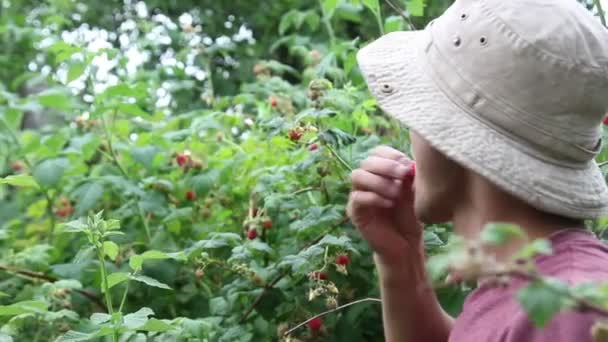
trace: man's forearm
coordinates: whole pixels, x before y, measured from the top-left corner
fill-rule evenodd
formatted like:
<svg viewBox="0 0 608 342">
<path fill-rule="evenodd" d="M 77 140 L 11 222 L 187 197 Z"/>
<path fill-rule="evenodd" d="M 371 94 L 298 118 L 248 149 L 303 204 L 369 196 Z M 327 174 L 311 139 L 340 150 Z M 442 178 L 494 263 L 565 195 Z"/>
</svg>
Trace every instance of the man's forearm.
<svg viewBox="0 0 608 342">
<path fill-rule="evenodd" d="M 383 320 L 386 342 L 413 342 L 417 341 L 434 342 L 447 342 L 452 324 L 452 319 L 441 307 L 432 288 L 426 280 L 426 273 L 423 266 L 424 255 L 417 255 L 413 257 L 421 260 L 405 260 L 403 266 L 392 265 L 388 266 L 375 255 L 375 259 L 379 275 L 382 300 Z"/>
</svg>

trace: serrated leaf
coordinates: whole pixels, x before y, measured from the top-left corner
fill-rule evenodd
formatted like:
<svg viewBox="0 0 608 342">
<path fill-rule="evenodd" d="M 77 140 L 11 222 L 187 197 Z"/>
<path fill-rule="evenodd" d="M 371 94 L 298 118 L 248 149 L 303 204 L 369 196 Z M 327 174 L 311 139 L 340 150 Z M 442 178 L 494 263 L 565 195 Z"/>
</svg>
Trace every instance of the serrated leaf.
<svg viewBox="0 0 608 342">
<path fill-rule="evenodd" d="M 48 187 L 54 187 L 58 184 L 69 165 L 69 161 L 65 158 L 55 158 L 51 159 L 48 159 L 41 162 L 34 167 L 33 174 L 38 184 Z"/>
<path fill-rule="evenodd" d="M 362 0 L 363 4 L 368 8 L 376 15 L 378 15 L 380 12 L 380 8 L 379 1 L 377 0 Z"/>
<path fill-rule="evenodd" d="M 37 189 L 40 187 L 33 176 L 23 174 L 21 175 L 14 175 L 8 176 L 4 178 L 0 178 L 0 184 L 6 184 L 18 187 L 32 187 Z"/>
<path fill-rule="evenodd" d="M 129 279 L 130 279 L 130 275 L 126 273 L 122 272 L 117 272 L 110 274 L 107 278 L 108 284 L 108 288 L 111 288 Z"/>
<path fill-rule="evenodd" d="M 169 290 L 173 289 L 168 285 L 163 283 L 153 278 L 147 276 L 141 275 L 136 276 L 130 275 L 129 278 L 136 281 L 144 283 L 149 286 L 165 289 Z"/>
<path fill-rule="evenodd" d="M 73 289 L 82 289 L 82 285 L 80 281 L 73 279 L 64 279 L 54 282 L 53 284 L 56 288 Z"/>
<path fill-rule="evenodd" d="M 69 331 L 65 334 L 57 338 L 56 342 L 76 342 L 89 341 L 94 337 L 96 332 L 90 333 L 84 333 L 76 331 Z"/>
<path fill-rule="evenodd" d="M 552 319 L 564 306 L 564 296 L 558 292 L 565 289 L 566 285 L 557 281 L 546 283 L 537 281 L 529 284 L 519 290 L 517 294 L 517 298 L 533 324 L 538 327 L 542 327 Z"/>
<path fill-rule="evenodd" d="M 75 62 L 70 65 L 68 71 L 67 77 L 67 81 L 68 83 L 80 77 L 83 73 L 86 68 L 86 64 L 82 62 Z"/>
<path fill-rule="evenodd" d="M 328 19 L 332 17 L 338 4 L 338 0 L 323 0 L 322 5 L 323 11 L 326 16 Z"/>
<path fill-rule="evenodd" d="M 118 106 L 119 111 L 128 114 L 135 116 L 140 116 L 144 117 L 149 115 L 148 114 L 138 106 L 136 104 L 126 103 L 120 103 Z"/>
<path fill-rule="evenodd" d="M 130 267 L 135 271 L 141 270 L 143 262 L 146 260 L 156 260 L 169 259 L 184 260 L 185 256 L 183 252 L 173 253 L 166 253 L 161 251 L 155 250 L 149 250 L 140 255 L 135 255 L 130 258 L 129 263 Z"/>
<path fill-rule="evenodd" d="M 513 224 L 503 223 L 490 223 L 485 226 L 480 235 L 481 242 L 494 245 L 500 245 L 510 241 L 515 238 L 526 238 L 526 236 L 522 229 L 517 225 Z"/>
<path fill-rule="evenodd" d="M 88 227 L 82 220 L 78 219 L 79 220 L 74 220 L 69 222 L 63 223 L 61 226 L 62 231 L 70 233 L 83 232 L 89 229 L 88 228 Z"/>
<path fill-rule="evenodd" d="M 38 102 L 43 106 L 67 111 L 67 110 L 71 109 L 71 99 L 66 94 L 60 93 L 50 92 L 38 95 Z"/>
<path fill-rule="evenodd" d="M 123 319 L 123 324 L 130 329 L 136 329 L 141 327 L 148 321 L 148 317 L 154 315 L 154 312 L 150 308 L 144 307 L 137 311 L 137 312 L 125 315 Z"/>
<path fill-rule="evenodd" d="M 110 321 L 111 317 L 112 316 L 106 313 L 93 313 L 90 317 L 90 321 L 94 324 L 99 325 L 106 322 Z"/>
<path fill-rule="evenodd" d="M 406 3 L 406 8 L 407 10 L 411 15 L 415 17 L 419 17 L 424 16 L 425 0 L 408 0 Z"/>
<path fill-rule="evenodd" d="M 46 302 L 31 300 L 27 301 L 23 301 L 9 305 L 4 305 L 0 306 L 0 316 L 13 316 L 22 314 L 33 313 L 42 313 L 46 312 L 49 305 Z"/>
<path fill-rule="evenodd" d="M 550 241 L 545 239 L 537 239 L 526 245 L 519 250 L 514 256 L 515 259 L 522 259 L 527 260 L 532 258 L 538 255 L 551 255 L 553 252 Z"/>
<path fill-rule="evenodd" d="M 427 247 L 434 247 L 441 246 L 444 244 L 442 240 L 433 232 L 425 230 L 423 234 L 424 238 L 424 246 Z"/>
<path fill-rule="evenodd" d="M 103 250 L 104 254 L 110 258 L 111 260 L 115 260 L 118 255 L 119 251 L 119 247 L 115 242 L 111 241 L 104 241 L 103 246 Z"/>
<path fill-rule="evenodd" d="M 138 328 L 138 330 L 154 332 L 165 332 L 174 329 L 174 327 L 164 321 L 152 318 L 147 321 L 144 325 Z"/>
<path fill-rule="evenodd" d="M 99 203 L 103 195 L 104 191 L 103 185 L 99 182 L 91 182 L 81 185 L 74 193 L 74 197 L 77 198 L 75 210 L 75 216 L 81 216 L 86 214 L 90 210 L 95 208 Z"/>
</svg>

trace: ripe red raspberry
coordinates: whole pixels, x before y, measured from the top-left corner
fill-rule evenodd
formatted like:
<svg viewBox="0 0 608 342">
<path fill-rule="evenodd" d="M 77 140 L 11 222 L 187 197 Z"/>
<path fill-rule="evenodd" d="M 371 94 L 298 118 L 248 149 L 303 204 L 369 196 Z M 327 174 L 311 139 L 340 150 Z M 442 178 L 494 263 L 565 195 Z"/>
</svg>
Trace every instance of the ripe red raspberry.
<svg viewBox="0 0 608 342">
<path fill-rule="evenodd" d="M 307 324 L 309 328 L 312 332 L 318 332 L 321 328 L 323 324 L 322 320 L 320 317 L 316 317 L 308 322 Z"/>
<path fill-rule="evenodd" d="M 196 194 L 194 190 L 189 190 L 186 192 L 186 196 L 187 200 L 192 201 L 196 199 Z"/>
<path fill-rule="evenodd" d="M 11 168 L 12 170 L 17 172 L 22 170 L 24 166 L 22 162 L 18 161 L 14 161 L 16 162 L 11 163 Z"/>
<path fill-rule="evenodd" d="M 314 143 L 315 144 L 312 144 L 308 147 L 309 151 L 314 151 L 318 149 L 318 144 Z"/>
<path fill-rule="evenodd" d="M 56 215 L 60 216 L 61 217 L 66 217 L 72 214 L 74 210 L 72 207 L 62 207 L 64 208 L 60 208 L 55 211 Z"/>
<path fill-rule="evenodd" d="M 178 154 L 176 158 L 176 163 L 181 167 L 185 166 L 188 162 L 189 159 L 187 155 L 183 154 Z"/>
<path fill-rule="evenodd" d="M 278 105 L 278 100 L 275 96 L 271 96 L 269 99 L 269 104 L 270 102 L 271 107 L 276 108 Z"/>
<path fill-rule="evenodd" d="M 248 239 L 253 240 L 257 237 L 257 230 L 255 229 L 250 229 L 247 233 L 247 235 Z"/>
<path fill-rule="evenodd" d="M 291 140 L 295 142 L 299 141 L 300 137 L 301 138 L 303 134 L 302 132 L 295 131 L 297 130 L 291 129 L 288 134 L 290 139 Z"/>
<path fill-rule="evenodd" d="M 416 174 L 416 164 L 414 163 L 412 163 L 411 167 L 408 172 L 407 175 L 407 177 L 414 178 Z"/>
<path fill-rule="evenodd" d="M 264 229 L 268 229 L 272 228 L 273 224 L 272 220 L 271 219 L 267 219 L 269 220 L 264 221 L 262 225 Z"/>
<path fill-rule="evenodd" d="M 343 254 L 336 256 L 336 262 L 338 265 L 342 265 L 344 266 L 348 264 L 350 260 L 348 255 L 344 254 Z"/>
<path fill-rule="evenodd" d="M 603 122 L 604 125 L 608 125 L 608 112 L 607 115 L 604 117 Z"/>
</svg>

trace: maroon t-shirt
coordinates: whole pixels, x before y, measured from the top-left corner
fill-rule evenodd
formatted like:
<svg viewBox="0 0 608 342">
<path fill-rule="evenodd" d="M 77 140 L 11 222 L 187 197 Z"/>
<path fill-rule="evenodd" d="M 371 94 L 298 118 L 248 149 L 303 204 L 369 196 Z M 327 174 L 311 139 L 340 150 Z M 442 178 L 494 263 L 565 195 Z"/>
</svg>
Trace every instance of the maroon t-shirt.
<svg viewBox="0 0 608 342">
<path fill-rule="evenodd" d="M 466 341 L 485 342 L 581 342 L 592 341 L 590 329 L 598 317 L 588 313 L 587 314 L 571 311 L 564 311 L 555 316 L 544 328 L 536 328 L 528 319 L 516 298 L 517 290 L 527 283 L 516 279 L 504 288 L 487 285 L 481 285 L 466 298 L 462 313 L 457 317 L 448 342 L 462 342 Z M 553 254 L 548 256 L 540 256 L 536 260 L 539 271 L 543 274 L 557 278 L 572 284 L 578 284 L 591 281 L 598 282 L 608 282 L 608 247 L 589 232 L 581 229 L 569 229 L 556 232 L 549 238 L 553 247 Z"/>
</svg>

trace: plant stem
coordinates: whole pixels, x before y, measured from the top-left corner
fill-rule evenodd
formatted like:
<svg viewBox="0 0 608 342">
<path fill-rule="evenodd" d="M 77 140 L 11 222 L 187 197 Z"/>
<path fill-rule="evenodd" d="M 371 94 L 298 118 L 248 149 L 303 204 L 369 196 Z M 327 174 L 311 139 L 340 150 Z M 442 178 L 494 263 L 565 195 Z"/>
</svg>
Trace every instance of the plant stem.
<svg viewBox="0 0 608 342">
<path fill-rule="evenodd" d="M 151 240 L 151 235 L 149 225 L 147 220 L 140 205 L 138 203 L 137 205 L 139 214 L 142 221 L 144 225 L 145 230 L 148 241 L 149 243 Z"/>
<path fill-rule="evenodd" d="M 331 146 L 327 145 L 324 146 L 330 151 L 330 152 L 338 161 L 341 165 L 345 167 L 348 171 L 352 171 L 352 167 L 345 161 L 339 155 Z"/>
<path fill-rule="evenodd" d="M 376 13 L 374 13 L 376 18 L 379 29 L 380 35 L 384 35 L 384 25 L 383 25 L 381 12 L 380 5 L 378 8 L 378 12 Z"/>
<path fill-rule="evenodd" d="M 602 7 L 601 0 L 594 0 L 595 7 L 597 8 L 601 23 L 602 23 L 602 25 L 606 26 L 606 22 L 605 13 Z"/>
<path fill-rule="evenodd" d="M 130 284 L 130 280 L 127 280 L 126 287 L 122 297 L 121 302 L 119 307 L 118 312 L 122 312 L 124 305 L 125 304 L 129 289 Z"/>
<path fill-rule="evenodd" d="M 322 0 L 318 0 L 319 5 L 321 9 L 322 17 L 322 21 L 326 29 L 329 36 L 330 42 L 330 47 L 333 49 L 335 46 L 336 39 L 335 34 L 331 25 L 330 19 L 327 14 L 323 6 Z"/>
<path fill-rule="evenodd" d="M 47 202 L 46 211 L 49 216 L 51 223 L 50 231 L 46 241 L 50 244 L 52 244 L 53 237 L 56 224 L 56 219 L 53 210 L 54 196 L 50 196 L 50 191 L 45 187 L 39 184 L 41 192 L 43 193 Z M 21 142 L 19 140 L 16 134 L 4 119 L 0 119 L 0 121 L 7 131 L 17 147 L 20 149 L 22 148 Z M 24 154 L 23 160 L 27 167 L 31 170 L 33 169 L 33 165 Z"/>
<path fill-rule="evenodd" d="M 109 131 L 106 120 L 105 115 L 101 115 L 101 119 L 102 125 L 106 139 L 108 143 L 108 149 L 113 161 L 125 178 L 130 178 L 128 174 L 122 166 L 119 161 L 115 152 L 114 147 L 113 149 L 112 137 L 111 133 Z"/>
<path fill-rule="evenodd" d="M 284 336 L 286 336 L 290 334 L 294 331 L 316 318 L 321 317 L 330 313 L 338 311 L 353 305 L 361 303 L 368 302 L 382 303 L 381 299 L 375 298 L 366 298 L 358 300 L 357 300 L 337 307 L 326 311 L 316 315 L 290 329 L 286 332 L 285 331 Z"/>
<path fill-rule="evenodd" d="M 96 249 L 98 258 L 101 264 L 100 268 L 102 279 L 102 290 L 103 290 L 108 310 L 108 314 L 112 316 L 114 312 L 112 302 L 112 300 L 107 278 L 107 271 L 105 263 L 104 253 L 99 247 L 95 247 Z M 113 335 L 113 342 L 118 342 L 118 333 L 115 329 Z"/>
</svg>

